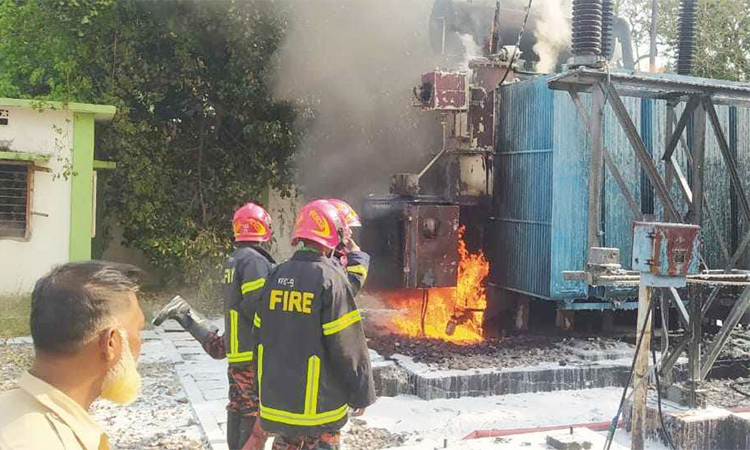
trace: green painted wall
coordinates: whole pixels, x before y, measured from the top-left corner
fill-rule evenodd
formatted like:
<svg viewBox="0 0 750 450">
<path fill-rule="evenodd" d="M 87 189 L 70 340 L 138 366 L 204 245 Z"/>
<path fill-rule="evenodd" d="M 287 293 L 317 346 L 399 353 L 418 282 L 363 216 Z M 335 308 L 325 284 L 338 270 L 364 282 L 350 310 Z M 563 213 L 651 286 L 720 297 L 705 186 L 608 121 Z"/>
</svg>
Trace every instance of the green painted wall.
<svg viewBox="0 0 750 450">
<path fill-rule="evenodd" d="M 73 156 L 72 167 L 73 173 L 71 189 L 71 206 L 70 257 L 71 261 L 91 259 L 91 243 L 93 204 L 93 178 L 95 117 L 94 113 L 74 113 L 73 148 Z"/>
</svg>

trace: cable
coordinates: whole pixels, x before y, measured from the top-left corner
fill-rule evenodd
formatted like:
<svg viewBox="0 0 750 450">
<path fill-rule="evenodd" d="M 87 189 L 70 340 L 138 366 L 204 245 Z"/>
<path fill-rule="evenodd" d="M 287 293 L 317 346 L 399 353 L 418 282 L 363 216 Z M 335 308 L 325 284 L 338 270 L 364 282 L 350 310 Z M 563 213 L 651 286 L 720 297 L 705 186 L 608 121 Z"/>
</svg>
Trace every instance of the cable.
<svg viewBox="0 0 750 450">
<path fill-rule="evenodd" d="M 676 447 L 668 430 L 665 424 L 662 408 L 661 389 L 659 373 L 657 364 L 655 347 L 651 346 L 652 360 L 655 368 L 654 372 L 657 396 L 657 401 L 659 417 L 663 435 L 668 444 L 670 449 L 675 450 Z M 662 333 L 668 333 L 668 327 L 664 327 L 666 323 L 662 322 Z M 652 322 L 652 336 L 655 327 L 654 322 Z M 652 308 L 655 308 L 655 303 L 652 302 Z"/>
<path fill-rule="evenodd" d="M 736 392 L 746 397 L 750 398 L 750 393 L 739 388 L 739 386 L 746 386 L 750 384 L 750 381 L 736 381 L 730 384 L 730 388 Z"/>
<path fill-rule="evenodd" d="M 521 29 L 519 33 L 514 51 L 510 59 L 508 67 L 502 79 L 498 84 L 500 87 L 506 80 L 508 75 L 511 70 L 520 46 L 521 41 L 524 34 L 527 23 L 532 6 L 533 0 L 529 0 L 524 20 Z"/>
<path fill-rule="evenodd" d="M 611 423 L 605 443 L 604 450 L 610 450 L 612 444 L 614 439 L 614 434 L 627 397 L 628 389 L 633 379 L 635 366 L 645 333 L 646 325 L 648 324 L 652 309 L 651 306 L 653 299 L 649 299 L 649 305 L 646 317 L 636 347 L 627 382 L 624 388 L 619 407 L 616 414 Z"/>
</svg>

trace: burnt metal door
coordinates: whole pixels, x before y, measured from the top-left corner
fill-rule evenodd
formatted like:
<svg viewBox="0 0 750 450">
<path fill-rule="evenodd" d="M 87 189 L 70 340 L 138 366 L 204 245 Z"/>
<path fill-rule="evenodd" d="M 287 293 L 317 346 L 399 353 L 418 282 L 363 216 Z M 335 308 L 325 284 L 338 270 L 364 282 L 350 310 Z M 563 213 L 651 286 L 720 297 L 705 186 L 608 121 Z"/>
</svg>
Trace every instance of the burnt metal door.
<svg viewBox="0 0 750 450">
<path fill-rule="evenodd" d="M 404 248 L 403 281 L 404 287 L 409 288 L 451 287 L 457 285 L 458 255 L 458 247 L 459 205 L 431 205 L 409 204 L 404 209 L 405 244 Z"/>
</svg>

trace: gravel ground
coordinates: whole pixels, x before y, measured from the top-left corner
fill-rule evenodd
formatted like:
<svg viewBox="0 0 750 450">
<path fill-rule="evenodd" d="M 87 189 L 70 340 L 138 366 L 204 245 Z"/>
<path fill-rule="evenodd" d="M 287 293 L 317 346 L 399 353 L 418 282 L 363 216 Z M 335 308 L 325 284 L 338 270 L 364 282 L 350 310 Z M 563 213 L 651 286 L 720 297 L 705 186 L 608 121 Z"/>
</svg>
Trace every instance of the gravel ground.
<svg viewBox="0 0 750 450">
<path fill-rule="evenodd" d="M 12 389 L 17 387 L 17 380 L 22 373 L 31 365 L 33 358 L 33 349 L 31 345 L 9 345 L 0 341 L 0 392 Z"/>
<path fill-rule="evenodd" d="M 139 399 L 129 406 L 120 406 L 100 399 L 92 405 L 91 413 L 95 420 L 102 425 L 109 435 L 111 448 L 121 450 L 152 449 L 175 450 L 195 450 L 208 448 L 202 437 L 202 433 L 171 364 L 162 362 L 139 364 L 139 371 L 143 378 L 142 393 Z M 0 392 L 16 387 L 16 380 L 32 362 L 33 350 L 31 345 L 7 345 L 0 342 Z"/>
<path fill-rule="evenodd" d="M 404 444 L 409 433 L 392 433 L 383 428 L 371 428 L 367 426 L 367 421 L 361 419 L 353 418 L 342 432 L 342 438 L 344 450 L 378 450 L 388 448 L 398 447 Z"/>
</svg>

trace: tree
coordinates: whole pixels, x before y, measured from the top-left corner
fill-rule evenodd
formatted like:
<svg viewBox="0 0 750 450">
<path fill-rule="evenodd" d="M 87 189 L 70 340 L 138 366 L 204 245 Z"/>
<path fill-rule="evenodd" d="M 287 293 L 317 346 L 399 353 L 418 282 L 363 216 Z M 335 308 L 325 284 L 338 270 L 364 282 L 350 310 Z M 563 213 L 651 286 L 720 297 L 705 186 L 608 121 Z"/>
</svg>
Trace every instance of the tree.
<svg viewBox="0 0 750 450">
<path fill-rule="evenodd" d="M 112 124 L 97 132 L 97 157 L 118 161 L 118 167 L 106 185 L 107 206 L 123 225 L 125 240 L 140 249 L 174 281 L 197 283 L 209 276 L 230 246 L 232 210 L 250 199 L 258 199 L 269 185 L 288 193 L 293 177 L 292 157 L 298 139 L 293 129 L 295 110 L 288 104 L 273 101 L 270 91 L 273 57 L 283 38 L 286 24 L 282 9 L 272 1 L 194 0 L 7 0 L 0 4 L 0 96 L 114 104 L 119 110 Z"/>
<path fill-rule="evenodd" d="M 695 76 L 740 81 L 750 81 L 750 0 L 698 0 L 698 27 L 696 35 L 696 48 L 694 70 Z M 658 19 L 658 42 L 661 56 L 667 56 L 673 69 L 677 56 L 676 51 L 679 33 L 680 0 L 659 0 Z M 647 48 L 650 21 L 650 0 L 615 0 L 616 12 L 630 21 L 633 30 L 634 48 Z"/>
</svg>

